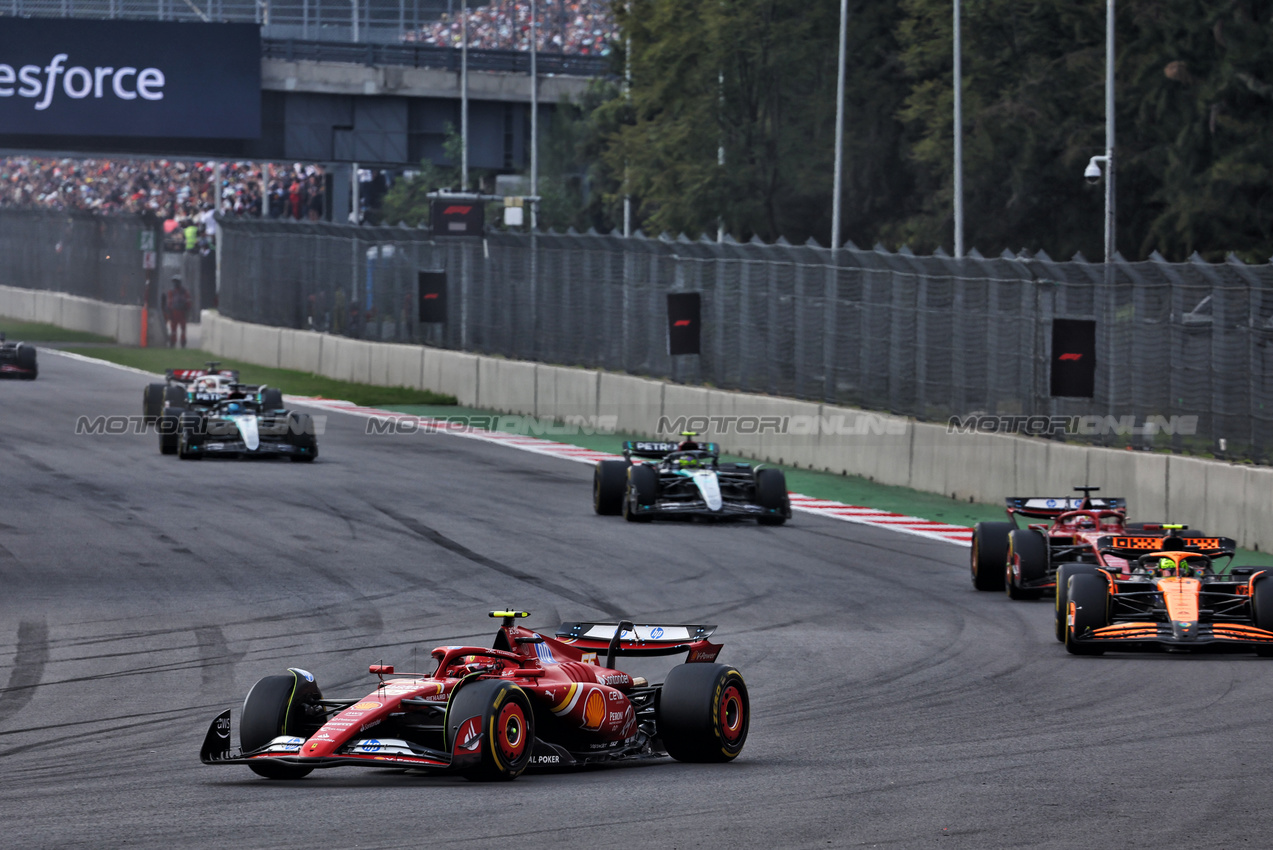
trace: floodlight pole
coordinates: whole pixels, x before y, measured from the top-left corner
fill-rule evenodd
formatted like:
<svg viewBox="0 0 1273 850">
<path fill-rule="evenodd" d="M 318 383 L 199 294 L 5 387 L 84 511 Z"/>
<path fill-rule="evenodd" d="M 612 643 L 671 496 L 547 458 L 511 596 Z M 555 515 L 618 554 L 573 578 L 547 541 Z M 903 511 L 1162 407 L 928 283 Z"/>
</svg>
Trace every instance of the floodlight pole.
<svg viewBox="0 0 1273 850">
<path fill-rule="evenodd" d="M 531 144 L 530 183 L 530 194 L 538 198 L 538 87 L 537 64 L 537 24 L 535 0 L 531 0 L 530 7 L 531 25 L 530 29 L 531 45 L 530 64 L 531 86 L 531 109 L 530 122 Z M 531 206 L 530 224 L 532 232 L 537 230 L 537 202 Z"/>
<path fill-rule="evenodd" d="M 1105 97 L 1106 101 L 1106 157 L 1104 261 L 1111 264 L 1116 253 L 1115 220 L 1115 93 L 1114 86 L 1115 64 L 1115 0 L 1107 0 L 1106 65 Z"/>
<path fill-rule="evenodd" d="M 953 129 L 954 151 L 954 256 L 961 259 L 964 255 L 964 223 L 962 145 L 962 73 L 961 62 L 962 52 L 960 0 L 953 1 L 953 83 L 954 105 Z"/>
<path fill-rule="evenodd" d="M 835 126 L 835 151 L 834 164 L 832 226 L 830 246 L 833 252 L 839 249 L 842 220 L 843 155 L 844 105 L 846 66 L 847 0 L 840 0 L 840 23 L 838 53 L 837 86 L 837 100 Z"/>
<path fill-rule="evenodd" d="M 462 1 L 462 37 L 461 60 L 461 132 L 462 142 L 461 165 L 461 191 L 468 191 L 468 158 L 469 148 L 468 131 L 468 39 L 467 16 L 467 0 Z"/>
</svg>

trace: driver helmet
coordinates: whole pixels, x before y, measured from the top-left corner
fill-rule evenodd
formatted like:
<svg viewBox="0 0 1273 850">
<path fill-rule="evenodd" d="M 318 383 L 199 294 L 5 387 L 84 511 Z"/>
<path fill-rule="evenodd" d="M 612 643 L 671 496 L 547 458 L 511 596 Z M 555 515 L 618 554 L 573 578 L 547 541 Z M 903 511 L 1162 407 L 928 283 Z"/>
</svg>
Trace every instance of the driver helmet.
<svg viewBox="0 0 1273 850">
<path fill-rule="evenodd" d="M 1167 557 L 1161 557 L 1158 562 L 1158 567 L 1156 571 L 1159 576 L 1166 577 L 1176 577 L 1177 563 L 1174 559 Z"/>
<path fill-rule="evenodd" d="M 701 462 L 698 458 L 690 457 L 681 457 L 676 459 L 677 466 L 680 468 L 697 468 L 702 466 Z"/>
<path fill-rule="evenodd" d="M 699 444 L 692 439 L 698 435 L 695 431 L 683 431 L 680 435 L 686 438 L 682 442 L 678 444 L 678 451 L 695 451 L 700 449 Z"/>
<path fill-rule="evenodd" d="M 1096 524 L 1090 516 L 1082 515 L 1077 518 L 1075 522 L 1075 526 L 1082 529 L 1091 529 L 1096 527 Z"/>
<path fill-rule="evenodd" d="M 216 392 L 220 389 L 218 376 L 204 376 L 196 379 L 193 386 L 194 391 L 199 392 Z"/>
<path fill-rule="evenodd" d="M 240 415 L 244 413 L 244 405 L 236 401 L 231 401 L 226 406 L 225 410 L 228 415 Z"/>
</svg>

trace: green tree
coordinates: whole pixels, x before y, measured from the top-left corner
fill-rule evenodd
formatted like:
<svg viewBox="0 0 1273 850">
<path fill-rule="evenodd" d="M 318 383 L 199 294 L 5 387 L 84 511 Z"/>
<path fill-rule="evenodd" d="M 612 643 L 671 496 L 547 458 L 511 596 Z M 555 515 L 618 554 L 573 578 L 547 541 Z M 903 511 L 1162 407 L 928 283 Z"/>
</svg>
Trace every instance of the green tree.
<svg viewBox="0 0 1273 850">
<path fill-rule="evenodd" d="M 767 0 L 633 0 L 630 12 L 619 14 L 624 37 L 631 39 L 632 99 L 611 105 L 622 121 L 602 154 L 612 176 L 634 196 L 643 228 L 653 231 L 713 233 L 719 220 L 735 238 L 804 240 L 813 235 L 827 243 L 830 224 L 838 19 L 838 4 Z M 901 130 L 895 115 L 905 93 L 892 37 L 900 14 L 894 5 L 855 0 L 850 56 L 846 233 L 860 242 L 875 238 L 884 214 L 906 194 L 908 179 L 899 157 Z M 717 162 L 723 146 L 725 165 Z"/>
<path fill-rule="evenodd" d="M 413 176 L 395 181 L 383 198 L 381 209 L 381 220 L 388 224 L 406 223 L 411 226 L 429 222 L 430 202 L 426 194 L 439 189 L 459 188 L 460 182 L 460 169 L 458 165 L 462 160 L 463 140 L 453 125 L 448 122 L 444 127 L 444 136 L 443 148 L 446 160 L 454 165 L 442 166 L 426 159 L 421 162 L 419 171 Z"/>
</svg>

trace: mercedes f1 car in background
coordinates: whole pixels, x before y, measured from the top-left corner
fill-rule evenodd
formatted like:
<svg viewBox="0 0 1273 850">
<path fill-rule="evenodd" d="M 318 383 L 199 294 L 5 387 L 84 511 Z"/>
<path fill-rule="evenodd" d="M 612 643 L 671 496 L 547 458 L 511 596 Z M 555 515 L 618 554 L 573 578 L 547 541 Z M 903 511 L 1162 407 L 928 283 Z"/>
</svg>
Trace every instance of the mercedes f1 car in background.
<svg viewBox="0 0 1273 850">
<path fill-rule="evenodd" d="M 690 439 L 679 444 L 670 442 L 624 442 L 624 460 L 604 460 L 597 463 L 594 472 L 593 497 L 595 513 L 605 515 L 622 514 L 629 521 L 634 522 L 684 516 L 754 518 L 762 525 L 781 525 L 792 516 L 784 472 L 776 468 L 740 463 L 722 463 L 719 459 L 720 449 L 716 443 L 697 443 Z"/>
<path fill-rule="evenodd" d="M 232 457 L 287 457 L 296 462 L 312 462 L 318 455 L 317 436 L 314 421 L 310 415 L 287 410 L 281 406 L 281 396 L 273 395 L 266 388 L 230 383 L 226 395 L 204 409 L 184 410 L 174 414 L 170 407 L 160 422 L 161 451 L 167 453 L 165 441 L 175 432 L 176 452 L 182 460 L 195 460 L 210 456 Z M 175 427 L 169 423 L 175 417 Z"/>
<path fill-rule="evenodd" d="M 982 591 L 1005 590 L 1012 599 L 1035 599 L 1054 591 L 1058 567 L 1067 562 L 1097 564 L 1120 570 L 1127 566 L 1119 559 L 1109 560 L 1098 551 L 1096 543 L 1100 537 L 1112 534 L 1166 532 L 1175 527 L 1160 523 L 1128 523 L 1126 519 L 1126 500 L 1122 498 L 1093 498 L 1096 487 L 1075 487 L 1082 497 L 1010 497 L 1005 500 L 1009 522 L 982 522 L 975 525 L 970 554 L 970 563 L 973 586 Z M 1020 527 L 1018 518 L 1046 520 Z"/>
<path fill-rule="evenodd" d="M 168 369 L 165 373 L 165 383 L 150 383 L 143 389 L 143 414 L 146 424 L 155 424 L 164 413 L 166 408 L 172 408 L 176 411 L 206 407 L 225 395 L 230 384 L 239 382 L 239 373 L 235 370 L 220 370 L 218 361 L 207 362 L 205 369 Z"/>
<path fill-rule="evenodd" d="M 1227 538 L 1185 538 L 1172 534 L 1165 537 L 1141 536 L 1104 536 L 1096 542 L 1100 554 L 1128 560 L 1128 570 L 1117 572 L 1094 565 L 1067 565 L 1058 580 L 1065 580 L 1064 595 L 1058 584 L 1057 629 L 1071 654 L 1098 655 L 1108 650 L 1173 650 L 1253 651 L 1262 656 L 1273 656 L 1273 571 L 1257 567 L 1234 567 L 1222 573 L 1215 568 L 1214 558 L 1233 559 L 1236 542 Z"/>
<path fill-rule="evenodd" d="M 380 682 L 361 698 L 325 699 L 313 675 L 298 668 L 259 680 L 247 694 L 240 719 L 239 750 L 231 748 L 231 710 L 223 711 L 209 727 L 200 753 L 203 764 L 244 765 L 267 779 L 299 779 L 317 768 L 352 766 L 454 772 L 475 780 L 512 780 L 531 767 L 562 767 L 668 756 L 688 762 L 728 762 L 741 754 L 750 720 L 748 691 L 742 676 L 731 666 L 714 663 L 722 646 L 708 641 L 716 626 L 567 623 L 551 638 L 515 624 L 527 612 L 497 611 L 489 615 L 503 620 L 492 647 L 442 646 L 431 651 L 437 667 L 430 673 L 397 674 L 392 666 L 371 665 Z M 661 685 L 614 669 L 617 657 L 672 655 L 688 652 L 687 662 L 673 667 Z"/>
<path fill-rule="evenodd" d="M 38 377 L 37 353 L 35 347 L 24 342 L 12 343 L 6 341 L 4 334 L 0 332 L 0 378 L 34 380 Z"/>
</svg>

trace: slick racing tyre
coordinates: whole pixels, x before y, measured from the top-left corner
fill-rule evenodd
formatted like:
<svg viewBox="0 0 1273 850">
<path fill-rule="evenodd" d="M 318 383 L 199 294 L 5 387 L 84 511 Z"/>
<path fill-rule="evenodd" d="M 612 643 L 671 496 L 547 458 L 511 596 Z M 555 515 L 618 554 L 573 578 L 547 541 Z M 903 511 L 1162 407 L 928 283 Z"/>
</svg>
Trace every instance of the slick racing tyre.
<svg viewBox="0 0 1273 850">
<path fill-rule="evenodd" d="M 316 724 L 307 718 L 304 706 L 322 699 L 321 691 L 311 675 L 290 669 L 287 674 L 264 677 L 256 682 L 245 699 L 240 722 L 240 744 L 244 752 L 258 749 L 280 735 L 307 738 L 317 730 Z M 273 763 L 249 761 L 248 765 L 253 772 L 268 779 L 299 779 L 310 773 L 313 768 Z"/>
<path fill-rule="evenodd" d="M 1055 636 L 1058 641 L 1064 642 L 1068 612 L 1069 597 L 1068 590 L 1068 582 L 1070 577 L 1082 574 L 1101 576 L 1099 569 L 1096 565 L 1078 563 L 1065 563 L 1058 568 L 1056 575 L 1055 624 Z"/>
<path fill-rule="evenodd" d="M 202 452 L 189 450 L 189 446 L 192 442 L 202 437 L 207 431 L 202 417 L 197 414 L 185 410 L 179 416 L 177 454 L 181 460 L 203 460 Z"/>
<path fill-rule="evenodd" d="M 656 504 L 658 493 L 658 473 L 652 468 L 645 465 L 635 465 L 628 468 L 628 484 L 623 506 L 623 517 L 630 522 L 648 521 L 651 517 L 634 509 L 638 506 L 647 508 Z"/>
<path fill-rule="evenodd" d="M 1262 630 L 1273 631 L 1273 575 L 1267 574 L 1256 579 L 1251 600 L 1254 625 Z M 1273 646 L 1259 646 L 1256 651 L 1260 657 L 1273 657 Z"/>
<path fill-rule="evenodd" d="M 26 370 L 26 374 L 21 377 L 26 380 L 34 380 L 38 377 L 37 351 L 35 347 L 21 342 L 16 349 L 16 358 L 17 366 L 21 369 Z"/>
<path fill-rule="evenodd" d="M 312 418 L 309 414 L 288 413 L 288 419 L 289 437 L 298 448 L 305 449 L 304 453 L 290 455 L 291 462 L 313 462 L 318 455 L 318 449 L 314 423 Z"/>
<path fill-rule="evenodd" d="M 168 407 L 163 410 L 156 421 L 160 452 L 165 455 L 178 454 L 179 438 L 181 433 L 182 418 L 185 411 L 179 408 Z"/>
<path fill-rule="evenodd" d="M 164 406 L 174 408 L 184 408 L 186 401 L 186 394 L 184 389 L 180 386 L 166 385 L 163 391 L 163 402 Z"/>
<path fill-rule="evenodd" d="M 597 463 L 594 468 L 593 493 L 594 512 L 600 515 L 618 515 L 622 510 L 627 483 L 627 461 L 603 460 Z"/>
<path fill-rule="evenodd" d="M 163 412 L 165 383 L 152 383 L 145 387 L 143 393 L 143 415 L 145 424 L 154 424 Z"/>
<path fill-rule="evenodd" d="M 1016 526 L 1010 522 L 979 522 L 974 528 L 971 550 L 971 576 L 974 587 L 980 591 L 994 591 L 1003 589 L 1004 565 L 1006 560 L 1008 535 Z"/>
<path fill-rule="evenodd" d="M 756 505 L 778 513 L 758 516 L 758 524 L 777 526 L 784 524 L 786 520 L 786 514 L 790 512 L 789 501 L 784 472 L 779 469 L 766 467 L 755 471 Z"/>
<path fill-rule="evenodd" d="M 534 713 L 526 692 L 509 681 L 480 680 L 464 686 L 453 696 L 446 717 L 447 746 L 457 760 L 462 759 L 470 764 L 460 769 L 463 776 L 474 781 L 505 781 L 514 779 L 522 773 L 530 763 L 534 747 Z"/>
<path fill-rule="evenodd" d="M 1048 563 L 1048 545 L 1046 539 L 1038 532 L 1026 529 L 1017 529 L 1009 533 L 1004 572 L 1004 587 L 1009 598 L 1016 600 L 1041 598 L 1042 590 L 1021 586 L 1027 583 L 1045 578 Z"/>
<path fill-rule="evenodd" d="M 657 732 L 669 755 L 683 762 L 724 762 L 734 760 L 742 750 L 748 733 L 750 714 L 748 692 L 744 680 L 737 670 L 727 665 L 700 663 L 686 663 L 674 667 L 669 673 L 659 693 L 657 709 Z"/>
<path fill-rule="evenodd" d="M 271 411 L 280 410 L 284 408 L 282 391 L 276 388 L 266 388 L 261 392 L 260 401 L 260 406 L 263 411 Z"/>
<path fill-rule="evenodd" d="M 1102 655 L 1105 648 L 1080 641 L 1075 637 L 1090 628 L 1095 629 L 1108 625 L 1109 587 L 1103 575 L 1079 574 L 1068 578 L 1068 600 L 1073 610 L 1072 621 L 1068 612 L 1064 646 L 1069 653 L 1079 655 Z"/>
</svg>

